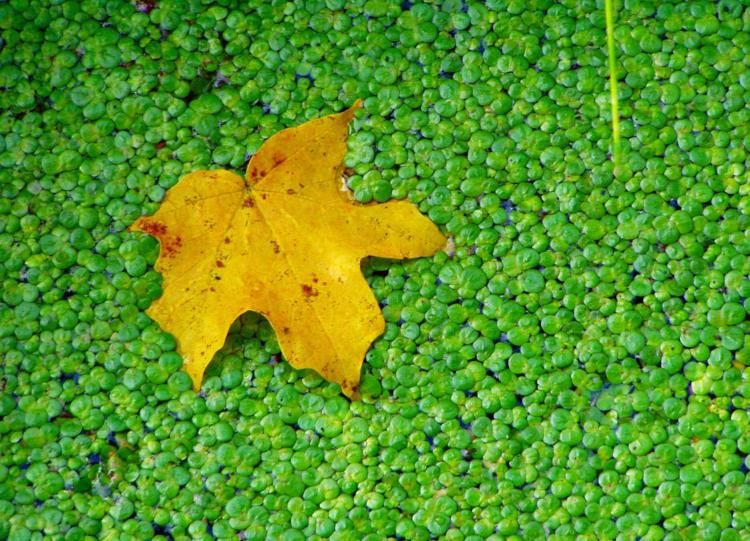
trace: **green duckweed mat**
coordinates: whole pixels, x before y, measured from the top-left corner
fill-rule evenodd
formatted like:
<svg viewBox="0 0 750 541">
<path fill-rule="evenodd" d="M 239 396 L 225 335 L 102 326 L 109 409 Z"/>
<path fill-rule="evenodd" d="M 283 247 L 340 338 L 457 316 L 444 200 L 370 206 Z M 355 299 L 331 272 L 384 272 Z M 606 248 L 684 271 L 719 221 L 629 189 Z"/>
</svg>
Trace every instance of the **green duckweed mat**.
<svg viewBox="0 0 750 541">
<path fill-rule="evenodd" d="M 25 540 L 427 540 L 750 540 L 749 418 L 750 200 L 750 10 L 738 1 L 614 1 L 611 48 L 619 108 L 619 150 L 614 168 L 606 2 L 585 0 L 387 1 L 9 0 L 0 8 L 0 539 Z M 294 370 L 284 361 L 268 323 L 252 313 L 238 319 L 198 395 L 192 391 L 174 341 L 143 312 L 160 293 L 161 277 L 152 269 L 160 248 L 154 238 L 125 231 L 138 216 L 153 213 L 169 188 L 188 172 L 217 166 L 239 171 L 264 140 L 280 129 L 348 107 L 360 96 L 366 105 L 354 122 L 347 161 L 348 184 L 359 202 L 409 199 L 453 238 L 456 254 L 403 262 L 373 260 L 364 269 L 387 319 L 386 333 L 370 348 L 363 371 L 362 401 L 350 402 L 313 372 Z"/>
</svg>

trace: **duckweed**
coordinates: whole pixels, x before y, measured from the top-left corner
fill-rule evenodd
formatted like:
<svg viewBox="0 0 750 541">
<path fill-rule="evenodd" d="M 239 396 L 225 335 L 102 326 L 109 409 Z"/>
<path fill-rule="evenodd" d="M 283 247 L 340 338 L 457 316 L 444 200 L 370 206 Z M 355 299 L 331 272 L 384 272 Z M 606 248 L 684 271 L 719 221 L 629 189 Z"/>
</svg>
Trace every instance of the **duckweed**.
<svg viewBox="0 0 750 541">
<path fill-rule="evenodd" d="M 529 0 L 338 0 L 182 2 L 171 0 L 53 2 L 13 0 L 0 5 L 0 540 L 154 539 L 343 540 L 698 539 L 745 540 L 750 530 L 750 332 L 750 192 L 748 188 L 748 12 L 742 3 L 629 1 L 617 7 L 614 38 L 619 116 L 619 164 L 615 171 L 604 2 Z M 453 238 L 453 253 L 405 262 L 370 260 L 363 268 L 386 318 L 386 331 L 367 353 L 360 388 L 363 400 L 350 403 L 315 373 L 290 369 L 267 322 L 252 313 L 239 318 L 196 394 L 171 338 L 143 312 L 161 293 L 157 241 L 126 229 L 139 216 L 152 213 L 182 175 L 201 168 L 222 167 L 241 171 L 263 141 L 280 129 L 348 107 L 357 98 L 365 99 L 348 144 L 346 183 L 362 204 L 406 197 Z"/>
</svg>

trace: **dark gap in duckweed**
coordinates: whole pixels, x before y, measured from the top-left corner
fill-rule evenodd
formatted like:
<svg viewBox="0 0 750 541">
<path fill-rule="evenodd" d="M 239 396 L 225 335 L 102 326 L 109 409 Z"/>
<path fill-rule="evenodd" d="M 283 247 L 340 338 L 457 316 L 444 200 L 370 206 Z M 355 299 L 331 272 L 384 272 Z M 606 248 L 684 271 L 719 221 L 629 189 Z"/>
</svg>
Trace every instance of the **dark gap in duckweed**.
<svg viewBox="0 0 750 541">
<path fill-rule="evenodd" d="M 312 83 L 314 82 L 314 78 L 313 77 L 310 73 L 304 74 L 295 73 L 295 80 L 298 81 L 302 79 L 305 79 Z"/>
<path fill-rule="evenodd" d="M 151 524 L 153 531 L 155 535 L 162 535 L 166 537 L 166 539 L 174 539 L 171 535 L 171 527 L 168 525 L 163 525 L 153 522 Z"/>
</svg>

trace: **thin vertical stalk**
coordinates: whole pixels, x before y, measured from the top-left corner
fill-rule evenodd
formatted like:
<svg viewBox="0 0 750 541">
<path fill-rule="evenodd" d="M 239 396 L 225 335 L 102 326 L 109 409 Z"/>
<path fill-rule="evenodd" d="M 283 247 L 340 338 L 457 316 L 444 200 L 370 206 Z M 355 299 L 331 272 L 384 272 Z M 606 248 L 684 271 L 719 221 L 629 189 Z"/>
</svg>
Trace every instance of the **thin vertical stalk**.
<svg viewBox="0 0 750 541">
<path fill-rule="evenodd" d="M 614 0 L 605 0 L 605 10 L 608 58 L 609 77 L 610 81 L 610 99 L 612 123 L 612 139 L 613 143 L 612 154 L 614 161 L 616 167 L 620 162 L 620 128 L 619 107 L 617 87 L 616 69 L 615 62 L 614 21 L 614 8 L 613 4 Z"/>
</svg>

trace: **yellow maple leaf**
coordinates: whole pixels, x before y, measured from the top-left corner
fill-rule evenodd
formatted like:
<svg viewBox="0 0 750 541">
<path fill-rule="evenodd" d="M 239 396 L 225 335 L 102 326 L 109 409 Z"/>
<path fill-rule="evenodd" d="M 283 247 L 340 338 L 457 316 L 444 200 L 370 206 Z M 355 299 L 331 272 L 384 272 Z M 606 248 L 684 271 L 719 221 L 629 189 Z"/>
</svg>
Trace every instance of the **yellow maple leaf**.
<svg viewBox="0 0 750 541">
<path fill-rule="evenodd" d="M 186 175 L 171 189 L 155 215 L 138 219 L 130 228 L 157 236 L 162 246 L 156 268 L 163 276 L 163 294 L 146 312 L 177 339 L 178 348 L 196 390 L 200 388 L 205 368 L 224 343 L 230 324 L 245 311 L 255 311 L 266 317 L 275 331 L 284 357 L 296 368 L 312 368 L 328 380 L 340 384 L 346 396 L 356 397 L 362 360 L 372 341 L 385 330 L 381 311 L 359 268 L 363 257 L 408 258 L 432 255 L 445 246 L 446 240 L 436 226 L 407 201 L 364 206 L 354 202 L 343 187 L 342 174 L 349 123 L 360 104 L 359 100 L 351 109 L 278 132 L 267 141 L 249 163 L 245 179 L 227 170 L 199 171 Z"/>
</svg>

